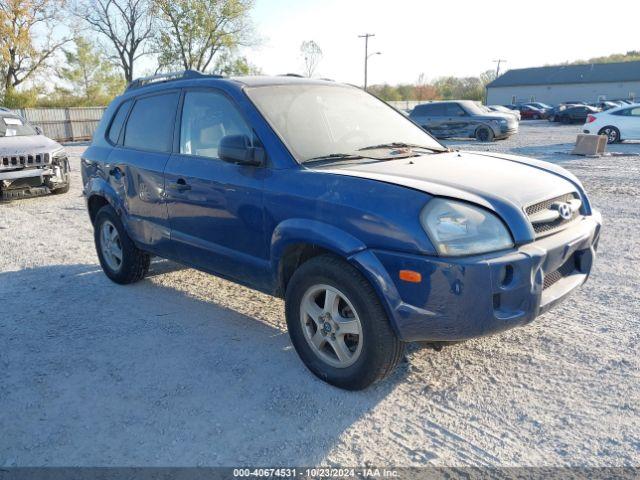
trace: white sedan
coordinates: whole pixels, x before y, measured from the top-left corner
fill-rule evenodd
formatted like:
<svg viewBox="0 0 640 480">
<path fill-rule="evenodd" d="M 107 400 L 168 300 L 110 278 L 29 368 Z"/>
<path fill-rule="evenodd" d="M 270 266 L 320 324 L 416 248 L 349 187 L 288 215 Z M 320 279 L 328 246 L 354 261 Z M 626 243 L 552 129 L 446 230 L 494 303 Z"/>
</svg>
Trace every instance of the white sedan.
<svg viewBox="0 0 640 480">
<path fill-rule="evenodd" d="M 608 143 L 616 143 L 625 140 L 640 140 L 640 103 L 615 108 L 594 114 L 589 114 L 583 127 L 583 132 L 589 134 L 595 134 L 606 135 Z"/>
</svg>

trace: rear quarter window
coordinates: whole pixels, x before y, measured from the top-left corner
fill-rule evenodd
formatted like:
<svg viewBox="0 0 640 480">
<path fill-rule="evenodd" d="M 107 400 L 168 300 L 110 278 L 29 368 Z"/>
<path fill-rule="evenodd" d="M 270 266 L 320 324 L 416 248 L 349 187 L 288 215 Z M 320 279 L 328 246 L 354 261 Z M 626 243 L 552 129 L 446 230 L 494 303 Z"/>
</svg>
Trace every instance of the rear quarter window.
<svg viewBox="0 0 640 480">
<path fill-rule="evenodd" d="M 124 146 L 147 151 L 171 152 L 173 141 L 173 131 L 179 96 L 179 92 L 171 92 L 141 98 L 136 101 L 129 116 L 125 129 Z"/>
<path fill-rule="evenodd" d="M 117 111 L 114 116 L 109 129 L 108 136 L 109 141 L 113 144 L 117 144 L 120 136 L 120 133 L 128 112 L 131 105 L 131 101 L 129 100 L 120 105 Z"/>
</svg>

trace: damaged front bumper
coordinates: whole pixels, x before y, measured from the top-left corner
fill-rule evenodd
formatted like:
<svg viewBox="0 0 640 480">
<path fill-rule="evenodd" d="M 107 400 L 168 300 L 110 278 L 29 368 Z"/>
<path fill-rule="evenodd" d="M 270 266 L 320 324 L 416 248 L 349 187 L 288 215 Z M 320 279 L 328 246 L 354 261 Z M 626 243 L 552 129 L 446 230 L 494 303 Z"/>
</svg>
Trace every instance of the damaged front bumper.
<svg viewBox="0 0 640 480">
<path fill-rule="evenodd" d="M 46 165 L 35 167 L 27 167 L 16 169 L 0 169 L 0 200 L 10 200 L 21 198 L 43 195 L 69 187 L 69 163 L 66 155 L 52 158 L 51 162 Z"/>
</svg>

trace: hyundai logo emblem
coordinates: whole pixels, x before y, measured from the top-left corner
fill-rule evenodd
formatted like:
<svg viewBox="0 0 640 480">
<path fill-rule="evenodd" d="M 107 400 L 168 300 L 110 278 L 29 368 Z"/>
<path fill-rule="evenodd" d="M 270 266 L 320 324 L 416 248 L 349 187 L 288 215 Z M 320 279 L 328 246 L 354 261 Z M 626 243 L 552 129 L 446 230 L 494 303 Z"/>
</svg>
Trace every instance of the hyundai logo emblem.
<svg viewBox="0 0 640 480">
<path fill-rule="evenodd" d="M 557 207 L 558 212 L 561 218 L 565 220 L 567 220 L 571 219 L 573 213 L 572 209 L 570 205 L 566 203 L 559 203 Z"/>
</svg>

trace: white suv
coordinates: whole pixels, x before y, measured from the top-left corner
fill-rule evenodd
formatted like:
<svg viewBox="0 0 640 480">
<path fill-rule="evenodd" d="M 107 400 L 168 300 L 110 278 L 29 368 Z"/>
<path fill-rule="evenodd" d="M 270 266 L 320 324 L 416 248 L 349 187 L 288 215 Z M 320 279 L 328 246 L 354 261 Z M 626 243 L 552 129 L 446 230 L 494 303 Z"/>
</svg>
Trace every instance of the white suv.
<svg viewBox="0 0 640 480">
<path fill-rule="evenodd" d="M 584 133 L 606 135 L 608 139 L 608 143 L 616 143 L 625 140 L 640 140 L 640 103 L 628 105 L 593 114 L 589 114 L 583 127 Z"/>
</svg>

